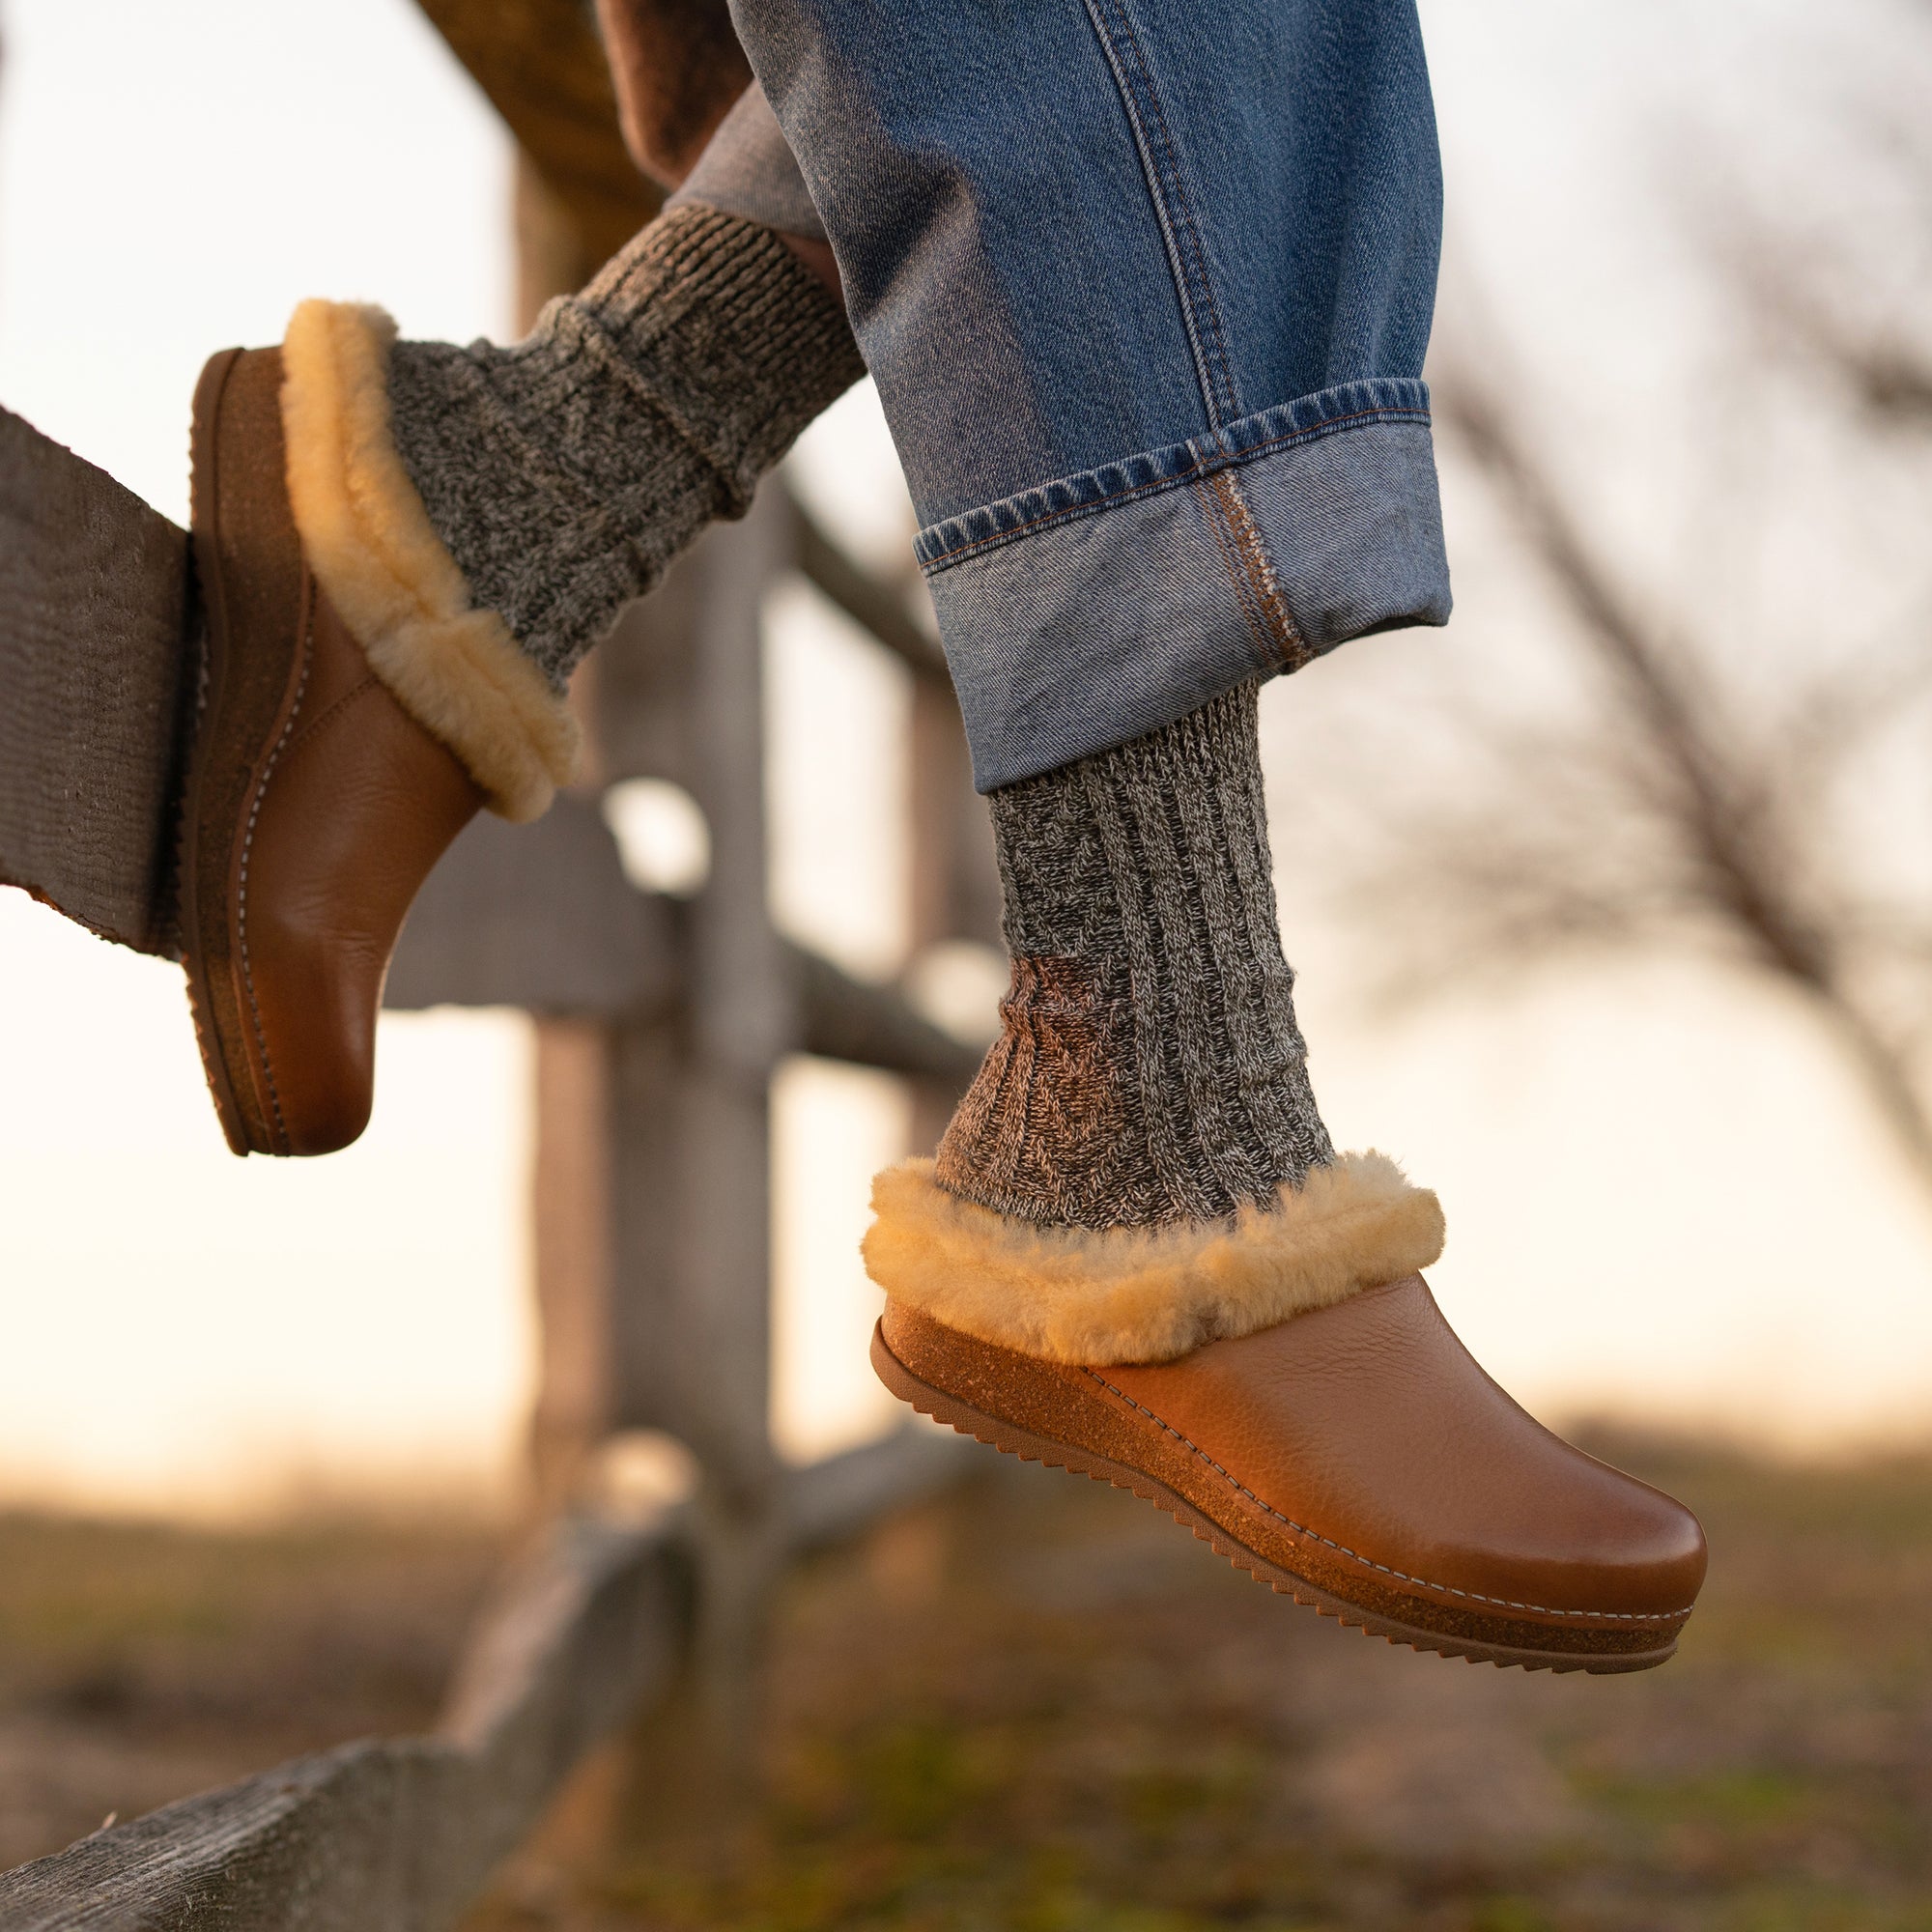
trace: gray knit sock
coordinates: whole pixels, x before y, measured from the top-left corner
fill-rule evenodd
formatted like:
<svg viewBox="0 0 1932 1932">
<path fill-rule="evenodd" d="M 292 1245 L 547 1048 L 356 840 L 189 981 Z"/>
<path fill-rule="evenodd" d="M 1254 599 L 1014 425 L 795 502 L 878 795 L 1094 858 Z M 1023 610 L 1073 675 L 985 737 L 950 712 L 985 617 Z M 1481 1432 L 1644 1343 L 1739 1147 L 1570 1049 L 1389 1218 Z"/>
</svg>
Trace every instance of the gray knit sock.
<svg viewBox="0 0 1932 1932">
<path fill-rule="evenodd" d="M 1276 923 L 1258 748 L 1257 687 L 1248 684 L 1147 737 L 991 793 L 1013 975 L 1001 1032 L 939 1147 L 936 1178 L 950 1190 L 1008 1215 L 1094 1228 L 1214 1218 L 1269 1197 L 1334 1155 L 1310 1088 Z"/>
<path fill-rule="evenodd" d="M 759 475 L 781 456 L 803 428 L 865 372 L 839 303 L 770 230 L 705 207 L 681 205 L 652 223 L 579 295 L 549 303 L 529 339 L 516 346 L 396 343 L 389 375 L 393 436 L 436 530 L 467 576 L 473 602 L 499 613 L 518 641 L 559 686 L 626 602 L 651 587 L 672 556 L 711 519 L 744 514 Z"/>
</svg>

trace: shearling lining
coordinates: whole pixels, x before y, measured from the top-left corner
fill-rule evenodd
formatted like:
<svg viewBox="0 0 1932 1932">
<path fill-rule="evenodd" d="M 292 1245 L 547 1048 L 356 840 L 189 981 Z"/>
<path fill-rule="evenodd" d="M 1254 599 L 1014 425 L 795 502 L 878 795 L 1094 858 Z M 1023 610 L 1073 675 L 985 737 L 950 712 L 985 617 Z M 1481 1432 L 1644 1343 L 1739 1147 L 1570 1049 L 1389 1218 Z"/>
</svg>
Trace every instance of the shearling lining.
<svg viewBox="0 0 1932 1932">
<path fill-rule="evenodd" d="M 464 574 L 433 528 L 391 436 L 386 370 L 395 323 L 380 308 L 311 300 L 296 309 L 284 340 L 282 407 L 290 501 L 308 565 L 384 683 L 413 719 L 456 754 L 500 815 L 520 821 L 539 816 L 575 767 L 579 738 L 575 721 L 540 668 L 519 649 L 499 614 L 473 607 Z"/>
<path fill-rule="evenodd" d="M 1348 1154 L 1310 1172 L 1300 1188 L 1284 1185 L 1273 1202 L 1216 1222 L 1106 1230 L 1040 1226 L 966 1202 L 937 1184 L 931 1159 L 910 1160 L 882 1172 L 873 1181 L 874 1221 L 862 1245 L 867 1270 L 890 1296 L 980 1340 L 1064 1363 L 1094 1366 L 1172 1360 L 1212 1340 L 1245 1335 L 1433 1264 L 1444 1245 L 1444 1219 L 1435 1193 L 1411 1185 L 1392 1158 L 1371 1151 Z"/>
</svg>

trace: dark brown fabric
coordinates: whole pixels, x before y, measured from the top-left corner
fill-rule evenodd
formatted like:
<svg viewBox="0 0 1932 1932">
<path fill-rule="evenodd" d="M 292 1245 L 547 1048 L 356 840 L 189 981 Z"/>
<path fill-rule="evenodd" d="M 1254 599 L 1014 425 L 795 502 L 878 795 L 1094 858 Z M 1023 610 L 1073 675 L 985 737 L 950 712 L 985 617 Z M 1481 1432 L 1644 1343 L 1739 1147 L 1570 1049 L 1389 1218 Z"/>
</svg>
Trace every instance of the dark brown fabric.
<svg viewBox="0 0 1932 1932">
<path fill-rule="evenodd" d="M 641 170 L 668 187 L 679 186 L 729 108 L 752 82 L 752 71 L 734 32 L 725 0 L 597 0 L 598 14 L 612 71 L 626 144 Z"/>
</svg>

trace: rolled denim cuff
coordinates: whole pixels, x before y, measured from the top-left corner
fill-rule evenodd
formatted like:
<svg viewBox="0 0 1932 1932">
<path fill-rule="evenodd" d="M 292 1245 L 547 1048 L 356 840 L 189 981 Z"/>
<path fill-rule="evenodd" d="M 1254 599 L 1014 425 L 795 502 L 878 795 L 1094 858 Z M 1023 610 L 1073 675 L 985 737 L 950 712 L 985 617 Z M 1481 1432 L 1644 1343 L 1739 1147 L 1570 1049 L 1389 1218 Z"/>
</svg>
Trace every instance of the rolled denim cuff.
<svg viewBox="0 0 1932 1932">
<path fill-rule="evenodd" d="M 1348 383 L 1230 423 L 1207 435 L 1049 483 L 923 528 L 916 542 L 966 722 L 978 789 L 988 792 L 1166 725 L 1241 681 L 1295 669 L 1350 638 L 1405 626 L 1444 624 L 1452 608 L 1425 384 L 1413 378 L 1376 378 Z"/>
</svg>

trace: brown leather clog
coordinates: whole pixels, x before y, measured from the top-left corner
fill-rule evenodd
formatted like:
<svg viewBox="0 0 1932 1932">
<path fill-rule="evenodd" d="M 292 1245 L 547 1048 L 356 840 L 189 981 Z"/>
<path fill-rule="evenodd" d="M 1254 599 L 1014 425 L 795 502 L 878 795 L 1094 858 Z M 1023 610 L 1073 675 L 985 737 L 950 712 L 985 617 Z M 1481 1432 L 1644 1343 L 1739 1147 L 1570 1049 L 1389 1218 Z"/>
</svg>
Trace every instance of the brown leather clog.
<svg viewBox="0 0 1932 1932">
<path fill-rule="evenodd" d="M 1210 1341 L 1173 1361 L 1094 1367 L 1051 1360 L 977 1339 L 893 1299 L 873 1337 L 873 1366 L 889 1389 L 919 1410 L 1009 1453 L 1115 1483 L 1166 1509 L 1237 1566 L 1296 1601 L 1399 1644 L 1507 1666 L 1600 1673 L 1643 1670 L 1671 1657 L 1705 1574 L 1706 1545 L 1695 1517 L 1666 1495 L 1576 1450 L 1534 1421 L 1485 1374 L 1453 1334 L 1418 1273 L 1235 1338 Z"/>
<path fill-rule="evenodd" d="M 182 938 L 204 1070 L 230 1148 L 239 1154 L 315 1155 L 342 1148 L 362 1132 L 372 1106 L 376 1020 L 388 962 L 409 906 L 433 865 L 485 800 L 462 763 L 405 710 L 376 674 L 303 558 L 285 482 L 281 352 L 229 350 L 209 361 L 196 391 L 193 419 L 193 540 L 207 619 L 202 689 L 181 826 Z"/>
</svg>

